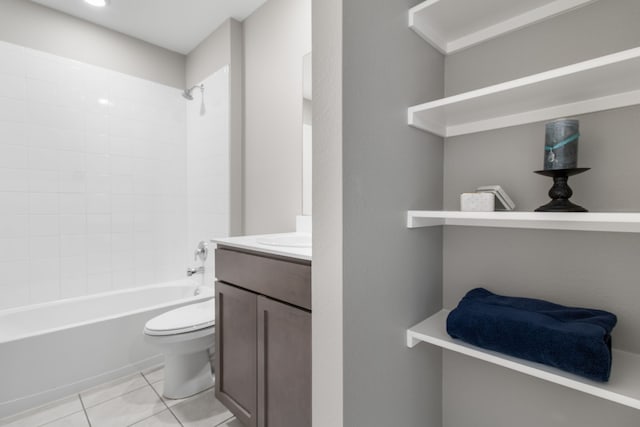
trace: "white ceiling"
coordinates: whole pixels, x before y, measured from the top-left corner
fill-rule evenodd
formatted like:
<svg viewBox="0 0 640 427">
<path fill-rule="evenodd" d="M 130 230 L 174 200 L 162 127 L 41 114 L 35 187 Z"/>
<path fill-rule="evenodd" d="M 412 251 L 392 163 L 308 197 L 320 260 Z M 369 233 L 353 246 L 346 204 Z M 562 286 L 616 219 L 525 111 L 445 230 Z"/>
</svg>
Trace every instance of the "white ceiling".
<svg viewBox="0 0 640 427">
<path fill-rule="evenodd" d="M 110 6 L 103 8 L 92 7 L 81 0 L 32 0 L 32 1 L 122 33 L 186 55 L 229 17 L 242 21 L 268 0 L 110 0 Z"/>
</svg>

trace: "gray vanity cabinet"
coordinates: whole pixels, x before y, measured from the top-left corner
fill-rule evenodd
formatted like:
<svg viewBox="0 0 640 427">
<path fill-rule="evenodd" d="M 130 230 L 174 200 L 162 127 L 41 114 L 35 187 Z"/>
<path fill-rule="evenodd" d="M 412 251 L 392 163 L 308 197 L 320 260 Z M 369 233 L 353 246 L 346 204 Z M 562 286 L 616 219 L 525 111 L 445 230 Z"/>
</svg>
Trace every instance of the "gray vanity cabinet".
<svg viewBox="0 0 640 427">
<path fill-rule="evenodd" d="M 226 406 L 248 427 L 311 427 L 311 266 L 309 261 L 268 255 L 220 246 L 216 252 L 216 396 Z"/>
</svg>

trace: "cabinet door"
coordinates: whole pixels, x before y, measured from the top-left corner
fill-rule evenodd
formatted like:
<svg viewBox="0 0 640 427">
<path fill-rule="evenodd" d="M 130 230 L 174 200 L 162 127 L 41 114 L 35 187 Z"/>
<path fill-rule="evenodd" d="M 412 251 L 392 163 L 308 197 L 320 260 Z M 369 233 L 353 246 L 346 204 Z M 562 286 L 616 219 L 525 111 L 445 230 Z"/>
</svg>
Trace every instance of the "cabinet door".
<svg viewBox="0 0 640 427">
<path fill-rule="evenodd" d="M 258 301 L 258 427 L 311 427 L 311 312 L 259 296 Z"/>
<path fill-rule="evenodd" d="M 257 295 L 253 293 L 216 281 L 216 356 L 215 360 L 216 388 L 216 397 L 247 427 L 256 427 L 257 353 Z"/>
</svg>

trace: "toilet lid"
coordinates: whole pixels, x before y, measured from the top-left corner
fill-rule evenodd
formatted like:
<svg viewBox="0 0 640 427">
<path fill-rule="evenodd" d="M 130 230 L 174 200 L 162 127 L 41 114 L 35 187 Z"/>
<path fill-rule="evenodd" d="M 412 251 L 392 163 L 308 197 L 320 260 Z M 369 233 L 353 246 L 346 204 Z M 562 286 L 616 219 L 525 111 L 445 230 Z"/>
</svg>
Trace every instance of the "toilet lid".
<svg viewBox="0 0 640 427">
<path fill-rule="evenodd" d="M 203 302 L 189 305 L 166 312 L 148 321 L 145 326 L 145 332 L 149 335 L 171 335 L 195 331 L 214 326 L 215 322 L 215 299 L 211 299 Z"/>
</svg>

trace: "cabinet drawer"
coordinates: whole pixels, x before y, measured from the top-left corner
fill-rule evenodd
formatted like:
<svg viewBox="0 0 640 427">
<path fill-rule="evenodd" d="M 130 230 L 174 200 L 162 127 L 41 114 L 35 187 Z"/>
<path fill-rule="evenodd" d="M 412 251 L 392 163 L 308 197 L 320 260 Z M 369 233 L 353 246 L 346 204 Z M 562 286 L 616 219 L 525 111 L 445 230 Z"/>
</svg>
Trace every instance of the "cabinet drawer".
<svg viewBox="0 0 640 427">
<path fill-rule="evenodd" d="M 217 279 L 287 303 L 311 310 L 311 268 L 310 264 L 269 257 L 233 250 L 220 246 L 216 251 L 216 275 Z"/>
</svg>

